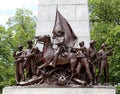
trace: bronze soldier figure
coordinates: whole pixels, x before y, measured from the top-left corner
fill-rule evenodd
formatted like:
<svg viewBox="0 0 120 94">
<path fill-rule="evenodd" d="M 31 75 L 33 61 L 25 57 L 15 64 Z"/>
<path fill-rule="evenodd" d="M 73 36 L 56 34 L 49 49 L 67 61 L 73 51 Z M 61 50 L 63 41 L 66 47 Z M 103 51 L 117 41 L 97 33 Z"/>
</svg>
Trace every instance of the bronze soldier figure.
<svg viewBox="0 0 120 94">
<path fill-rule="evenodd" d="M 15 73 L 16 82 L 19 83 L 20 81 L 24 81 L 25 80 L 24 71 L 24 58 L 22 57 L 24 54 L 23 47 L 24 46 L 20 45 L 18 46 L 18 50 L 14 52 L 14 55 L 13 55 L 15 59 L 14 61 L 15 63 L 16 75 Z"/>
<path fill-rule="evenodd" d="M 80 46 L 78 58 L 79 62 L 77 68 L 77 74 L 80 75 L 79 73 L 80 73 L 82 65 L 85 69 L 87 74 L 87 75 L 90 81 L 89 85 L 92 85 L 92 77 L 89 67 L 89 65 L 86 54 L 86 47 L 84 47 L 84 42 L 83 41 L 79 43 Z"/>
<path fill-rule="evenodd" d="M 95 42 L 96 41 L 91 41 L 90 43 L 90 47 L 87 49 L 84 45 L 84 41 L 80 42 L 79 44 L 80 48 L 73 48 L 76 42 L 77 38 L 77 37 L 74 33 L 70 25 L 67 21 L 61 14 L 57 9 L 56 14 L 55 24 L 53 30 L 53 38 L 52 36 L 53 41 L 51 40 L 51 36 L 47 35 L 42 35 L 38 36 L 35 38 L 37 42 L 43 44 L 43 48 L 42 53 L 37 47 L 33 47 L 33 43 L 30 39 L 27 43 L 28 43 L 28 47 L 25 52 L 21 50 L 24 48 L 22 46 L 18 47 L 19 49 L 18 51 L 14 53 L 16 68 L 16 80 L 18 83 L 18 85 L 31 85 L 35 83 L 37 83 L 42 87 L 46 86 L 45 85 L 54 87 L 52 86 L 60 85 L 62 86 L 67 84 L 71 84 L 70 86 L 72 87 L 77 84 L 82 85 L 86 85 L 90 86 L 94 84 L 92 83 L 96 83 L 96 61 L 99 60 L 99 72 L 98 76 L 97 81 L 98 82 L 101 76 L 103 69 L 104 71 L 105 77 L 105 81 L 107 84 L 108 80 L 108 66 L 107 59 L 110 54 L 111 56 L 111 50 L 106 50 L 106 45 L 102 43 L 102 48 L 97 54 L 97 52 L 94 46 Z M 21 81 L 25 79 L 24 74 L 24 70 L 23 63 L 24 63 L 26 70 L 26 78 L 27 78 L 25 82 L 19 83 Z M 58 46 L 56 47 L 58 48 L 54 48 L 54 45 Z M 52 64 L 53 67 L 49 66 Z"/>
<path fill-rule="evenodd" d="M 109 81 L 108 72 L 109 72 L 108 65 L 108 56 L 110 56 L 112 52 L 112 50 L 107 51 L 107 47 L 105 43 L 104 42 L 101 46 L 101 49 L 98 53 L 99 57 L 97 58 L 100 60 L 99 67 L 99 72 L 97 78 L 97 82 L 99 82 L 99 80 L 102 74 L 103 69 L 104 70 L 105 82 L 106 83 L 110 82 Z"/>
<path fill-rule="evenodd" d="M 57 36 L 53 37 L 53 44 L 58 46 L 57 47 L 57 48 L 54 54 L 54 58 L 52 66 L 53 64 L 53 68 L 54 67 L 57 65 L 55 64 L 57 59 L 61 52 L 62 53 L 64 50 L 65 52 L 64 40 L 65 42 L 64 33 L 63 31 L 59 31 L 59 35 L 58 33 Z"/>
<path fill-rule="evenodd" d="M 93 40 L 91 40 L 90 45 L 90 47 L 88 49 L 88 58 L 90 65 L 90 70 L 92 74 L 93 78 L 93 82 L 95 85 L 96 81 L 96 66 L 95 62 L 96 64 L 95 60 L 97 59 L 97 51 L 95 47 L 94 46 L 96 42 Z"/>
<path fill-rule="evenodd" d="M 27 44 L 28 42 L 28 47 L 25 52 L 25 56 L 24 56 L 26 60 L 25 63 L 26 72 L 26 76 L 27 80 L 31 79 L 33 75 L 36 75 L 37 67 L 35 63 L 34 64 L 35 59 L 34 61 L 32 56 L 35 54 L 32 52 L 33 47 L 33 43 L 32 40 L 28 40 Z"/>
</svg>

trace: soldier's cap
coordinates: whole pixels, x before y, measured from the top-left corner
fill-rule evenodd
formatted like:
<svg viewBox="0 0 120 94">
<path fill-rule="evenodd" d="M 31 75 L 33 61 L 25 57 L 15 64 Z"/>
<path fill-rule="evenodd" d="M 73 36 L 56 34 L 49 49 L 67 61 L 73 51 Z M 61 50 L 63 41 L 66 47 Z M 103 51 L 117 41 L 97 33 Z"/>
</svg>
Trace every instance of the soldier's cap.
<svg viewBox="0 0 120 94">
<path fill-rule="evenodd" d="M 19 45 L 18 48 L 23 48 L 23 46 L 21 45 Z"/>
<path fill-rule="evenodd" d="M 101 47 L 106 47 L 107 46 L 104 42 L 103 44 L 102 42 Z"/>
<path fill-rule="evenodd" d="M 28 40 L 27 42 L 29 45 L 29 43 L 33 44 L 32 40 Z"/>
<path fill-rule="evenodd" d="M 90 43 L 91 44 L 95 44 L 97 42 L 95 40 L 91 40 Z"/>
<path fill-rule="evenodd" d="M 79 42 L 79 45 L 84 44 L 84 41 L 80 41 L 82 42 Z"/>
</svg>

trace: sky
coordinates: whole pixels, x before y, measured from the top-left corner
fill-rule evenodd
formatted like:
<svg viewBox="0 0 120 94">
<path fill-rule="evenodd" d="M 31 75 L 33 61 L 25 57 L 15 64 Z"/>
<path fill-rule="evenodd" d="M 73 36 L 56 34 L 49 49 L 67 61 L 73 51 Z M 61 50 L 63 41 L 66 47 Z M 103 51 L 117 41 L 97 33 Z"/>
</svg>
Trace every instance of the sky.
<svg viewBox="0 0 120 94">
<path fill-rule="evenodd" d="M 37 17 L 38 4 L 38 0 L 2 0 L 0 3 L 0 25 L 6 26 L 6 21 L 7 23 L 8 18 L 14 16 L 15 13 L 17 8 L 25 8 L 32 11 L 34 16 L 35 14 Z"/>
</svg>

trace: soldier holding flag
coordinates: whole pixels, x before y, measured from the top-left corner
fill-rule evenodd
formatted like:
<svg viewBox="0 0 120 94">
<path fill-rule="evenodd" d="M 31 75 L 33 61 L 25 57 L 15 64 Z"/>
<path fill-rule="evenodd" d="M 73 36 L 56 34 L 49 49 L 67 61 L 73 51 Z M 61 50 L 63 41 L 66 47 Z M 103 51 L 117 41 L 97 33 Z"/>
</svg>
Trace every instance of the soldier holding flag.
<svg viewBox="0 0 120 94">
<path fill-rule="evenodd" d="M 57 44 L 58 46 L 58 47 L 54 55 L 54 61 L 53 66 L 55 66 L 55 63 L 58 56 L 61 52 L 67 50 L 68 54 L 69 54 L 75 43 L 77 39 L 77 38 L 69 24 L 66 19 L 62 16 L 58 10 L 56 12 L 56 16 L 54 28 L 52 34 L 53 32 L 53 38 L 54 44 Z"/>
</svg>

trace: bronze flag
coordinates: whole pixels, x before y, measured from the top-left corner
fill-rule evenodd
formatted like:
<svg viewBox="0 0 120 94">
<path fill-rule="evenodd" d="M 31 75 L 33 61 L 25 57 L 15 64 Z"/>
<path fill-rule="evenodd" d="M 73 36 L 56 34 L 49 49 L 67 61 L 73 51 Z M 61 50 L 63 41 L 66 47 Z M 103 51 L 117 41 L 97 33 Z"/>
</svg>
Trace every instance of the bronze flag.
<svg viewBox="0 0 120 94">
<path fill-rule="evenodd" d="M 65 34 L 64 38 L 65 36 L 65 46 L 68 47 L 73 47 L 77 39 L 77 38 L 70 25 L 65 18 L 61 15 L 59 11 L 57 9 L 56 14 L 55 25 L 54 26 L 52 34 L 53 32 L 53 36 L 55 36 L 59 35 L 59 31 L 63 31 Z"/>
</svg>

